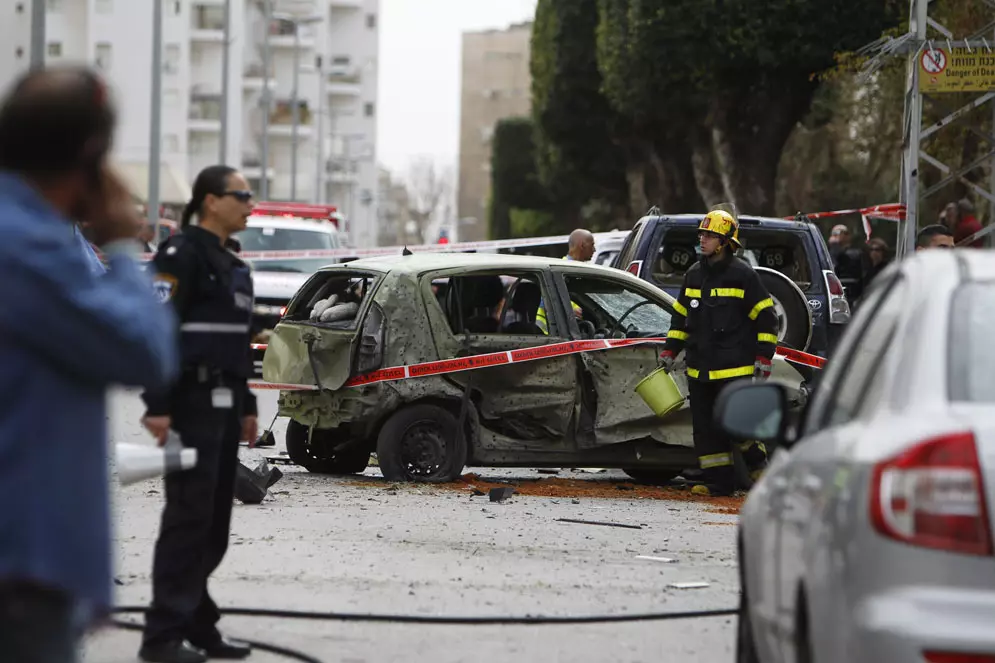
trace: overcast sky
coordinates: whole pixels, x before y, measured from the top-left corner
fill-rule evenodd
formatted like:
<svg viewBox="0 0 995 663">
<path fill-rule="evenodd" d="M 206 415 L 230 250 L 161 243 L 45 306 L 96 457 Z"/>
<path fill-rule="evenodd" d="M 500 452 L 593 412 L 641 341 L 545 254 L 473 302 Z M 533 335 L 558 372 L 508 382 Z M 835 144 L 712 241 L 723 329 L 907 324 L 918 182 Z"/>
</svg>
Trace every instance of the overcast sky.
<svg viewBox="0 0 995 663">
<path fill-rule="evenodd" d="M 403 174 L 413 159 L 422 155 L 431 157 L 441 165 L 455 167 L 458 153 L 460 83 L 461 34 L 465 31 L 504 27 L 533 17 L 537 0 L 380 0 L 380 70 L 378 111 L 378 160 L 392 171 Z"/>
</svg>

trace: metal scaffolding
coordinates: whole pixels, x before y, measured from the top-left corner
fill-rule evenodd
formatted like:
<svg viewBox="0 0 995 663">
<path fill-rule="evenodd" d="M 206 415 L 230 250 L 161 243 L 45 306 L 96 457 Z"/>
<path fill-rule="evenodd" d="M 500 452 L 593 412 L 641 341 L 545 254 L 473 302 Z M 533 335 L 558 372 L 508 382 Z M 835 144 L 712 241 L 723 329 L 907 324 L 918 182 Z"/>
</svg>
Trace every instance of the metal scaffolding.
<svg viewBox="0 0 995 663">
<path fill-rule="evenodd" d="M 904 54 L 907 58 L 906 88 L 904 108 L 903 151 L 901 170 L 900 202 L 906 205 L 906 218 L 895 253 L 900 257 L 914 250 L 918 230 L 929 223 L 922 223 L 919 214 L 922 201 L 955 181 L 960 181 L 978 196 L 989 202 L 988 226 L 960 244 L 970 243 L 995 231 L 995 136 L 971 126 L 967 129 L 988 143 L 988 151 L 970 163 L 958 168 L 948 166 L 927 152 L 926 144 L 930 138 L 948 126 L 956 124 L 976 109 L 995 98 L 995 20 L 962 39 L 956 39 L 952 32 L 928 14 L 932 0 L 910 0 L 909 32 L 897 38 L 885 37 L 862 49 L 862 54 L 871 56 L 864 68 L 865 81 L 882 68 L 889 57 Z M 969 103 L 952 111 L 937 96 L 954 92 L 976 92 L 980 95 Z M 945 175 L 940 181 L 924 190 L 919 169 L 923 162 Z M 987 162 L 992 164 L 987 188 L 969 180 L 966 175 Z M 922 126 L 924 102 L 943 110 L 948 114 L 926 127 Z M 974 0 L 994 9 L 995 0 Z M 993 128 L 995 130 L 995 104 L 993 104 Z"/>
</svg>

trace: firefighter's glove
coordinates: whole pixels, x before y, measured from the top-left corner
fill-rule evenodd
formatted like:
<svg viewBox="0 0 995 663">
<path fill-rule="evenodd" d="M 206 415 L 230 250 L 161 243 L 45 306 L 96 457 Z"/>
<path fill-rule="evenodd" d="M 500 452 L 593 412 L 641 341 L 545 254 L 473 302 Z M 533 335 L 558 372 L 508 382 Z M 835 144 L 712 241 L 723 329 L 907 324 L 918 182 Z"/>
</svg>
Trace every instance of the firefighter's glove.
<svg viewBox="0 0 995 663">
<path fill-rule="evenodd" d="M 665 369 L 665 372 L 669 374 L 673 372 L 676 360 L 674 353 L 668 350 L 664 350 L 659 356 L 659 365 Z"/>
<path fill-rule="evenodd" d="M 754 366 L 754 378 L 758 380 L 765 380 L 770 377 L 772 370 L 771 360 L 765 357 L 757 357 Z"/>
</svg>

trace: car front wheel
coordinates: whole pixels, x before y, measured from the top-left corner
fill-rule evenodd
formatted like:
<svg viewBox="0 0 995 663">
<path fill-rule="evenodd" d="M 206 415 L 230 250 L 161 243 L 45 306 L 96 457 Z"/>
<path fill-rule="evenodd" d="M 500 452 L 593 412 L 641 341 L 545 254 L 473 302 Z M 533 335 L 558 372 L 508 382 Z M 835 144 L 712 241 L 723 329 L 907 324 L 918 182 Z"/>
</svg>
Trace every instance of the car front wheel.
<svg viewBox="0 0 995 663">
<path fill-rule="evenodd" d="M 400 409 L 391 416 L 382 427 L 378 437 L 377 454 L 383 476 L 391 481 L 449 482 L 459 477 L 466 463 L 467 449 L 465 437 L 459 433 L 456 418 L 448 411 L 438 406 L 426 404 L 415 404 Z"/>
</svg>

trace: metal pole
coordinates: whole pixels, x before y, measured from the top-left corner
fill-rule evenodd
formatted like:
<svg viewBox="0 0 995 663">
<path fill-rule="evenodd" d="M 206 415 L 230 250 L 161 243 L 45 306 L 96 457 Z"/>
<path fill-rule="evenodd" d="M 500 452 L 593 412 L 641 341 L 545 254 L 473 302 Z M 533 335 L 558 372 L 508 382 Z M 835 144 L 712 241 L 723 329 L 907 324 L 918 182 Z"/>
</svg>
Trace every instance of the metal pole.
<svg viewBox="0 0 995 663">
<path fill-rule="evenodd" d="M 920 175 L 919 168 L 919 160 L 922 123 L 922 97 L 919 87 L 919 60 L 922 55 L 926 37 L 928 0 L 914 0 L 912 21 L 915 27 L 917 48 L 910 56 L 909 97 L 910 98 L 906 172 L 907 191 L 906 212 L 906 232 L 904 244 L 904 253 L 909 254 L 915 251 L 918 223 L 920 195 L 919 188 Z"/>
<path fill-rule="evenodd" d="M 990 163 L 990 177 L 989 192 L 995 192 L 995 156 Z M 990 202 L 987 224 L 991 225 L 995 224 L 995 199 Z M 992 115 L 992 123 L 990 133 L 995 133 L 995 102 L 993 102 Z M 985 240 L 984 244 L 985 248 L 991 248 L 992 244 L 992 236 L 988 235 Z"/>
<path fill-rule="evenodd" d="M 30 68 L 35 69 L 43 68 L 45 63 L 46 43 L 46 0 L 33 0 L 31 10 L 31 27 Z"/>
<path fill-rule="evenodd" d="M 231 0 L 225 0 L 224 11 L 222 74 L 221 115 L 221 129 L 219 145 L 219 164 L 228 164 L 228 156 L 227 152 L 228 146 L 229 113 L 230 61 L 230 36 L 231 14 Z"/>
<path fill-rule="evenodd" d="M 269 156 L 269 126 L 271 109 L 270 96 L 270 79 L 269 75 L 271 64 L 271 59 L 269 39 L 269 34 L 272 17 L 271 4 L 270 0 L 263 0 L 264 23 L 263 52 L 264 85 L 263 92 L 263 106 L 261 158 L 262 175 L 260 183 L 260 200 L 268 200 L 269 194 L 269 180 L 268 176 Z"/>
<path fill-rule="evenodd" d="M 316 204 L 324 204 L 324 166 L 323 162 L 324 154 L 324 116 L 325 92 L 323 66 L 323 58 L 320 54 L 316 59 L 317 68 L 319 77 L 318 82 L 319 97 L 317 107 L 317 133 L 316 156 L 316 177 L 314 198 Z"/>
<path fill-rule="evenodd" d="M 150 224 L 154 226 L 154 236 L 158 242 L 159 232 L 159 192 L 161 160 L 160 152 L 161 144 L 161 99 L 162 77 L 162 0 L 153 0 L 152 68 L 151 86 L 149 178 L 148 183 L 147 217 Z"/>
<path fill-rule="evenodd" d="M 297 162 L 298 146 L 299 106 L 298 97 L 299 93 L 300 45 L 300 24 L 294 21 L 294 46 L 292 96 L 292 126 L 291 149 L 291 200 L 297 201 Z"/>
</svg>

